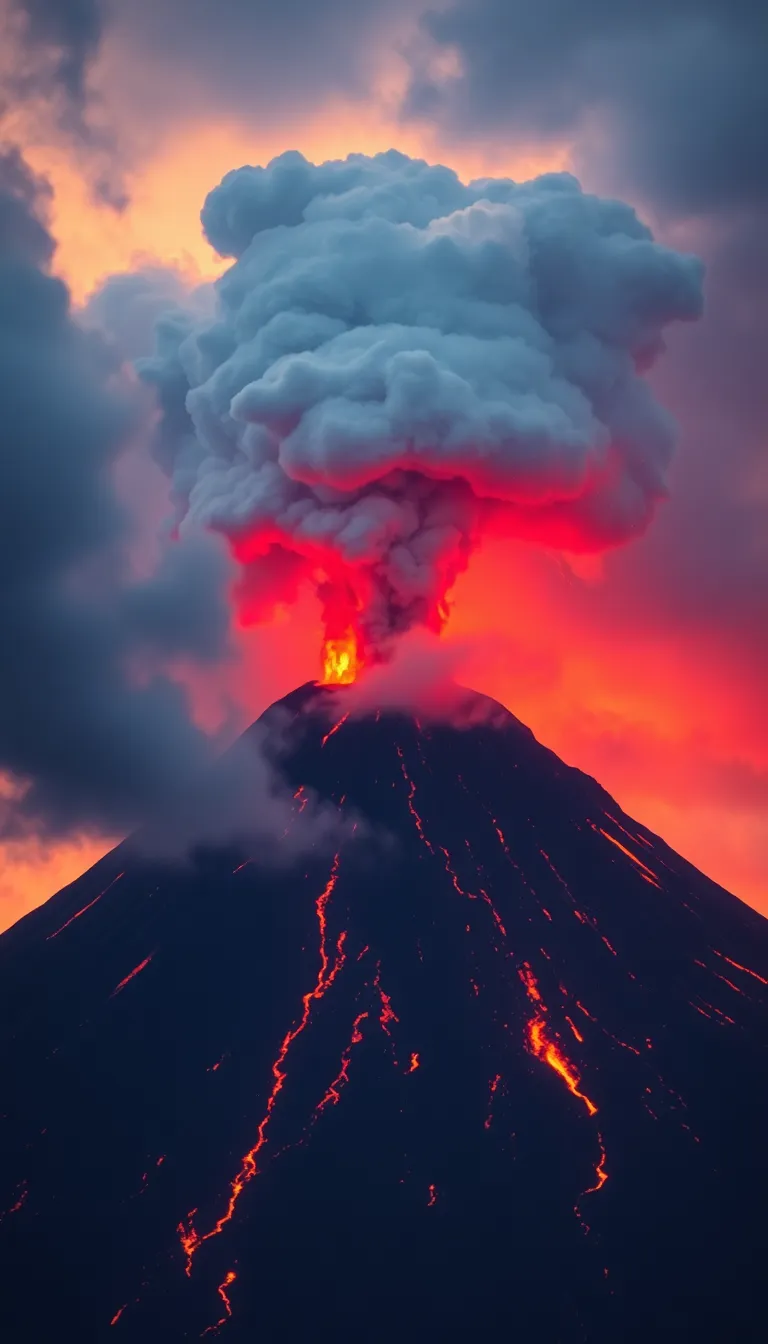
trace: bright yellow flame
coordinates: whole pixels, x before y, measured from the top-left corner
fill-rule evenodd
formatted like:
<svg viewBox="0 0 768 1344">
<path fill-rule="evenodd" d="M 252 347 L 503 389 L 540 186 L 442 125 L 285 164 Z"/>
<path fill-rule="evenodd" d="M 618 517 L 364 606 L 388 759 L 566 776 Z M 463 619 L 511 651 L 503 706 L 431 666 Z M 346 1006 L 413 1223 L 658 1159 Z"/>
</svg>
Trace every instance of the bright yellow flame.
<svg viewBox="0 0 768 1344">
<path fill-rule="evenodd" d="M 350 684 L 354 682 L 361 668 L 361 660 L 359 656 L 356 637 L 351 628 L 342 637 L 326 639 L 323 648 L 323 667 L 322 684 Z"/>
</svg>

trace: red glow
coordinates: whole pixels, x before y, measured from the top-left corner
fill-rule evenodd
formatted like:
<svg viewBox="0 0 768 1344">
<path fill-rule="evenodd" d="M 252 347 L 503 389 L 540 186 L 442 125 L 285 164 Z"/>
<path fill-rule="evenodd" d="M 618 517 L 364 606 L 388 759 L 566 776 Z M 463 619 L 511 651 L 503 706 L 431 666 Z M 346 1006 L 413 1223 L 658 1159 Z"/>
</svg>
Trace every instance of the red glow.
<svg viewBox="0 0 768 1344">
<path fill-rule="evenodd" d="M 322 654 L 322 672 L 321 683 L 327 685 L 335 684 L 340 685 L 350 684 L 355 681 L 362 667 L 362 662 L 359 652 L 357 638 L 353 630 L 349 629 L 339 638 L 325 638 Z"/>
<path fill-rule="evenodd" d="M 435 854 L 433 847 L 425 834 L 422 821 L 415 807 L 414 802 L 416 787 L 407 770 L 402 749 L 398 744 L 397 751 L 400 760 L 402 773 L 409 790 L 408 803 L 409 810 L 414 820 L 419 837 L 430 853 Z"/>
<path fill-rule="evenodd" d="M 766 979 L 753 970 L 746 967 L 722 953 L 713 948 L 712 951 L 723 960 L 735 968 L 751 976 L 764 986 L 768 986 L 768 979 Z"/>
<path fill-rule="evenodd" d="M 487 1116 L 484 1122 L 484 1129 L 489 1130 L 491 1126 L 493 1117 L 492 1112 L 494 1098 L 501 1080 L 502 1075 L 498 1074 L 490 1081 L 489 1090 L 489 1107 Z"/>
<path fill-rule="evenodd" d="M 602 1136 L 599 1132 L 598 1139 L 600 1155 L 595 1168 L 595 1183 L 583 1191 L 581 1197 L 598 1192 L 602 1189 L 608 1179 L 608 1174 L 606 1168 L 606 1152 Z M 589 1225 L 582 1220 L 579 1203 L 574 1210 L 585 1232 L 590 1233 Z"/>
<path fill-rule="evenodd" d="M 565 1019 L 569 1026 L 574 1036 L 579 1043 L 583 1043 L 584 1037 L 575 1025 L 570 1016 L 566 1015 Z"/>
<path fill-rule="evenodd" d="M 583 1102 L 590 1116 L 595 1115 L 598 1109 L 588 1096 L 581 1091 L 579 1085 L 581 1080 L 578 1072 L 556 1043 L 548 1037 L 545 1020 L 543 1014 L 548 1011 L 544 1003 L 532 970 L 528 963 L 524 963 L 523 967 L 519 969 L 519 976 L 525 986 L 529 999 L 537 1006 L 537 1011 L 527 1024 L 528 1047 L 533 1055 L 554 1070 L 562 1079 L 572 1094 Z"/>
<path fill-rule="evenodd" d="M 608 1179 L 608 1175 L 605 1167 L 606 1159 L 606 1154 L 602 1136 L 598 1133 L 598 1139 L 600 1147 L 600 1157 L 595 1172 L 595 1185 L 586 1189 L 582 1194 L 587 1194 L 599 1192 Z"/>
<path fill-rule="evenodd" d="M 437 1198 L 437 1192 L 435 1184 L 430 1184 L 428 1188 L 428 1207 L 432 1207 L 436 1204 Z"/>
<path fill-rule="evenodd" d="M 17 1187 L 18 1193 L 14 1203 L 6 1210 L 0 1214 L 0 1223 L 7 1216 L 19 1212 L 26 1202 L 29 1192 L 26 1178 Z"/>
<path fill-rule="evenodd" d="M 543 1001 L 530 965 L 525 962 L 518 972 L 519 976 L 525 987 L 529 998 L 534 1002 L 541 1004 Z"/>
<path fill-rule="evenodd" d="M 51 940 L 60 934 L 76 920 L 84 914 L 90 909 L 124 876 L 124 872 L 120 872 L 108 885 L 108 886 L 86 905 L 79 910 L 72 916 L 58 929 L 48 936 L 47 940 Z"/>
<path fill-rule="evenodd" d="M 119 1321 L 127 1306 L 127 1302 L 119 1308 L 114 1315 L 110 1321 L 110 1326 L 115 1326 Z"/>
<path fill-rule="evenodd" d="M 349 1081 L 348 1074 L 352 1048 L 363 1040 L 363 1035 L 359 1024 L 369 1016 L 368 1011 L 363 1011 L 354 1019 L 351 1040 L 342 1055 L 339 1073 L 329 1086 L 327 1091 L 315 1110 L 317 1114 L 321 1113 L 329 1103 L 338 1104 L 340 1097 L 340 1090 Z"/>
<path fill-rule="evenodd" d="M 379 995 L 381 1003 L 381 1011 L 379 1019 L 382 1030 L 391 1038 L 392 1034 L 389 1027 L 390 1022 L 399 1023 L 399 1018 L 392 1008 L 390 998 L 383 989 L 380 982 L 380 965 L 379 963 L 374 981 L 374 987 Z"/>
<path fill-rule="evenodd" d="M 122 980 L 119 983 L 112 992 L 110 997 L 114 997 L 124 989 L 130 981 L 134 979 L 152 960 L 154 954 L 150 954 L 141 962 Z"/>
<path fill-rule="evenodd" d="M 224 1307 L 225 1313 L 215 1324 L 206 1328 L 202 1333 L 202 1337 L 209 1333 L 217 1333 L 220 1328 L 232 1317 L 232 1311 L 231 1304 L 227 1290 L 237 1277 L 234 1271 L 230 1269 L 227 1273 L 223 1282 L 217 1287 L 217 1291 L 222 1301 Z"/>
<path fill-rule="evenodd" d="M 349 712 L 347 712 L 336 722 L 325 736 L 321 739 L 321 747 L 324 747 L 329 739 L 342 727 L 349 717 Z M 303 810 L 303 804 L 301 810 Z"/>
<path fill-rule="evenodd" d="M 563 1080 L 573 1095 L 583 1101 L 590 1115 L 596 1115 L 598 1107 L 579 1089 L 580 1075 L 555 1043 L 547 1039 L 545 1023 L 543 1017 L 537 1016 L 529 1021 L 527 1029 L 529 1046 L 534 1056 L 549 1065 Z"/>
<path fill-rule="evenodd" d="M 259 1171 L 257 1158 L 267 1141 L 267 1130 L 279 1095 L 284 1085 L 287 1074 L 283 1067 L 291 1045 L 307 1026 L 313 1004 L 322 998 L 334 982 L 345 961 L 344 947 L 346 932 L 341 933 L 337 941 L 335 958 L 332 965 L 327 948 L 327 907 L 337 881 L 340 857 L 338 852 L 334 858 L 328 881 L 315 903 L 320 939 L 319 945 L 320 967 L 314 988 L 303 995 L 301 1016 L 298 1023 L 286 1033 L 272 1067 L 273 1083 L 264 1115 L 257 1128 L 256 1142 L 242 1159 L 240 1169 L 232 1182 L 226 1210 L 206 1234 L 196 1232 L 192 1222 L 194 1211 L 188 1215 L 187 1227 L 182 1221 L 177 1229 L 186 1258 L 186 1274 L 190 1276 L 193 1256 L 204 1242 L 221 1233 L 234 1214 L 238 1199 L 246 1187 Z"/>
<path fill-rule="evenodd" d="M 655 873 L 640 860 L 627 848 L 619 841 L 602 828 L 590 823 L 596 831 L 609 841 L 632 861 L 640 870 L 645 879 L 658 888 L 662 889 Z"/>
</svg>

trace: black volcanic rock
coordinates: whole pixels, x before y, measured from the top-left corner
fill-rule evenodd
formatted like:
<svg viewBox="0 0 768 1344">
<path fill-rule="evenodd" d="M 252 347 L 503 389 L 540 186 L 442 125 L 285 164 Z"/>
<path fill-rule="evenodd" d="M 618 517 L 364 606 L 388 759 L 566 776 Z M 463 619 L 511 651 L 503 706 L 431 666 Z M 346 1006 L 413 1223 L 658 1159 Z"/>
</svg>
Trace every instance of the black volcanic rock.
<svg viewBox="0 0 768 1344">
<path fill-rule="evenodd" d="M 161 1344 L 219 1334 L 234 1344 L 421 1341 L 756 1341 L 765 1338 L 768 924 L 625 815 L 595 781 L 564 765 L 501 707 L 468 694 L 458 727 L 385 712 L 332 725 L 310 686 L 280 702 L 294 736 L 284 767 L 296 792 L 296 826 L 309 788 L 363 823 L 339 850 L 300 858 L 267 868 L 255 854 L 202 850 L 185 866 L 147 860 L 127 842 L 1 938 L 0 1337 L 7 1344 L 88 1344 L 104 1340 Z"/>
</svg>

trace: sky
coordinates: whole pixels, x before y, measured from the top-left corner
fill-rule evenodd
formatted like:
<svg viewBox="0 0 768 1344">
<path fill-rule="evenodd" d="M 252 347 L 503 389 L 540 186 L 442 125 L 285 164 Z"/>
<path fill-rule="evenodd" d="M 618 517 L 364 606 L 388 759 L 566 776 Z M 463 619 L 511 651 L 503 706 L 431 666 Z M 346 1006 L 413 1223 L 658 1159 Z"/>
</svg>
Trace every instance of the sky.
<svg viewBox="0 0 768 1344">
<path fill-rule="evenodd" d="M 487 535 L 455 585 L 446 636 L 469 644 L 466 680 L 502 701 L 568 762 L 596 776 L 626 809 L 726 888 L 768 915 L 768 706 L 764 692 L 768 635 L 768 473 L 765 383 L 768 174 L 765 12 L 757 0 L 651 0 L 643 6 L 618 0 L 451 0 L 429 5 L 412 0 L 288 0 L 278 7 L 250 0 L 1 0 L 0 337 L 0 380 L 20 398 L 0 420 L 0 478 L 9 504 L 1 550 L 7 652 L 0 673 L 0 762 L 9 803 L 3 827 L 0 926 L 6 926 L 81 872 L 172 782 L 280 695 L 316 674 L 321 628 L 319 604 L 307 592 L 266 625 L 231 630 L 225 601 L 232 563 L 215 538 L 172 545 L 163 530 L 168 484 L 149 459 L 152 401 L 128 374 L 125 361 L 148 352 L 153 317 L 201 286 L 193 301 L 205 309 L 208 283 L 228 267 L 201 231 L 200 206 L 227 171 L 297 149 L 313 162 L 392 148 L 453 168 L 463 180 L 569 170 L 588 191 L 630 202 L 665 246 L 700 256 L 706 266 L 703 317 L 667 328 L 665 351 L 647 375 L 657 398 L 677 419 L 679 435 L 666 498 L 643 535 L 599 555 L 567 554 Z M 109 340 L 83 340 L 83 322 L 109 330 Z"/>
</svg>

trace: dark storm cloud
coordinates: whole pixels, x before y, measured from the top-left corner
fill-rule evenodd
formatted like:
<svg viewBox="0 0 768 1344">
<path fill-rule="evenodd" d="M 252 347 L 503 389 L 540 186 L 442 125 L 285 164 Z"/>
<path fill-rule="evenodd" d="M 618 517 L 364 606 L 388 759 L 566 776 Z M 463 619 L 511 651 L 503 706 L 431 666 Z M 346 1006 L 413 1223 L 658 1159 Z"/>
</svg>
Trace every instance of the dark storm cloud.
<svg viewBox="0 0 768 1344">
<path fill-rule="evenodd" d="M 415 56 L 406 113 L 423 115 L 457 139 L 480 136 L 536 144 L 543 137 L 571 146 L 574 160 L 587 180 L 641 202 L 657 216 L 663 241 L 680 242 L 679 220 L 686 220 L 685 239 L 704 258 L 707 270 L 704 322 L 670 338 L 670 349 L 651 380 L 681 426 L 680 452 L 671 478 L 672 500 L 642 543 L 612 560 L 617 617 L 628 609 L 650 629 L 690 630 L 705 641 L 717 633 L 734 666 L 752 678 L 765 663 L 768 578 L 765 428 L 768 409 L 764 364 L 768 327 L 764 298 L 768 281 L 768 79 L 768 8 L 758 0 L 570 0 L 542 0 L 534 6 L 518 0 L 456 0 L 423 21 L 429 40 Z M 456 51 L 459 74 L 451 78 L 429 76 L 434 51 Z"/>
<path fill-rule="evenodd" d="M 151 124 L 153 137 L 166 125 L 207 114 L 213 107 L 217 116 L 284 118 L 341 94 L 369 97 L 370 75 L 379 54 L 378 33 L 390 36 L 399 14 L 413 9 L 413 0 L 394 0 L 386 7 L 378 0 L 256 0 L 9 0 L 18 17 L 21 74 L 13 80 L 12 98 L 41 98 L 58 106 L 60 124 L 99 156 L 97 191 L 112 204 L 124 204 L 118 173 L 131 165 L 131 132 Z M 122 93 L 130 98 L 130 127 L 110 126 L 111 86 L 102 91 L 103 104 L 95 102 L 89 75 L 101 52 L 112 49 L 114 70 Z"/>
<path fill-rule="evenodd" d="M 209 742 L 190 721 L 184 696 L 162 670 L 170 658 L 217 659 L 226 647 L 228 616 L 223 591 L 229 570 L 218 546 L 208 537 L 165 549 L 152 577 L 132 578 L 126 556 L 133 532 L 112 486 L 112 468 L 138 424 L 141 402 L 128 383 L 121 384 L 113 350 L 96 333 L 83 331 L 72 319 L 66 287 L 42 268 L 53 248 L 36 210 L 36 185 L 16 150 L 0 154 L 0 629 L 0 769 L 20 782 L 19 796 L 9 801 L 4 792 L 0 828 L 5 834 L 80 828 L 126 829 L 152 812 L 209 757 Z"/>
<path fill-rule="evenodd" d="M 33 175 L 16 146 L 0 148 L 0 257 L 13 256 L 34 266 L 46 266 L 50 261 L 54 251 L 54 243 L 40 215 L 51 195 L 49 184 Z"/>
<path fill-rule="evenodd" d="M 768 197 L 768 81 L 765 76 L 768 53 L 768 11 L 762 0 L 563 0 L 455 0 L 445 11 L 429 13 L 422 25 L 437 50 L 456 49 L 462 72 L 455 78 L 433 78 L 425 49 L 417 54 L 405 113 L 426 116 L 454 134 L 512 135 L 535 141 L 544 136 L 576 144 L 577 159 L 590 135 L 585 120 L 593 113 L 602 114 L 601 152 L 609 157 L 606 174 L 618 188 L 631 187 L 676 211 L 698 211 L 725 204 L 733 205 Z"/>
<path fill-rule="evenodd" d="M 32 49 L 43 49 L 51 53 L 53 60 L 51 73 L 73 105 L 82 108 L 86 98 L 86 78 L 89 65 L 99 47 L 104 26 L 104 7 L 101 0 L 14 0 L 25 20 L 25 40 Z"/>
<path fill-rule="evenodd" d="M 215 95 L 217 109 L 232 109 L 241 115 L 279 107 L 282 113 L 329 95 L 351 90 L 368 95 L 369 89 L 362 76 L 376 55 L 375 45 L 367 40 L 378 26 L 391 28 L 397 14 L 405 8 L 409 0 L 397 0 L 385 7 L 380 0 L 284 0 L 278 5 L 269 0 L 118 0 L 112 10 L 120 30 L 138 50 L 144 49 L 151 57 L 172 62 L 174 74 L 192 74 L 195 84 L 190 106 L 208 91 Z"/>
<path fill-rule="evenodd" d="M 110 9 L 104 0 L 8 0 L 10 19 L 1 35 L 4 47 L 11 54 L 2 91 L 4 104 L 27 104 L 42 139 L 49 138 L 54 127 L 74 147 L 95 198 L 116 210 L 124 209 L 127 200 L 116 140 L 101 107 L 96 108 L 89 87 L 89 72 L 101 46 Z"/>
</svg>

